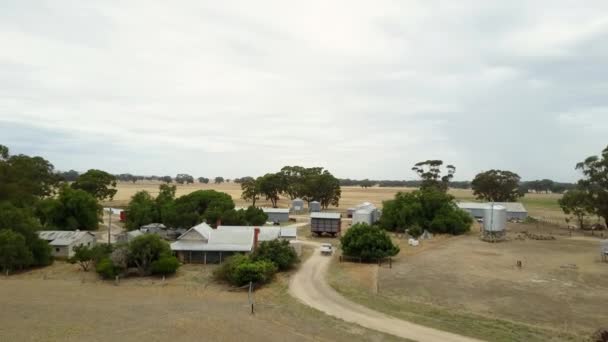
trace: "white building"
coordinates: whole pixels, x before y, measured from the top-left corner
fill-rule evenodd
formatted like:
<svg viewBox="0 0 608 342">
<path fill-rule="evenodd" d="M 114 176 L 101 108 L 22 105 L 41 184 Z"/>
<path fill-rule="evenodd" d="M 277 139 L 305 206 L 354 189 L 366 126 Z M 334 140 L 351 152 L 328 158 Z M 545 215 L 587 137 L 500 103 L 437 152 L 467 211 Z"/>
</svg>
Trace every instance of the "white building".
<svg viewBox="0 0 608 342">
<path fill-rule="evenodd" d="M 526 209 L 521 202 L 494 202 L 494 205 L 498 205 L 506 208 L 507 216 L 507 220 L 524 220 L 528 217 L 528 213 Z M 472 216 L 476 218 L 483 218 L 486 209 L 490 208 L 491 204 L 487 202 L 483 203 L 479 202 L 458 202 L 457 205 L 459 208 L 467 212 Z"/>
<path fill-rule="evenodd" d="M 74 248 L 77 246 L 88 246 L 93 247 L 96 243 L 96 238 L 93 233 L 86 231 L 39 231 L 38 234 L 40 238 L 47 241 L 51 247 L 53 256 L 59 258 L 71 258 L 74 254 Z"/>
</svg>

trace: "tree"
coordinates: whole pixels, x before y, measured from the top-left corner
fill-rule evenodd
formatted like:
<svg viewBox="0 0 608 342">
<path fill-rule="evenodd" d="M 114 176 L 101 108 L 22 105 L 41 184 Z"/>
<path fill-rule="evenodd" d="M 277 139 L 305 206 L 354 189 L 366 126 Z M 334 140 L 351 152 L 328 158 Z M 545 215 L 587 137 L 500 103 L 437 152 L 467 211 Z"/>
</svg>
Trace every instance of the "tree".
<svg viewBox="0 0 608 342">
<path fill-rule="evenodd" d="M 216 184 L 220 184 L 224 182 L 225 181 L 223 177 L 217 176 L 219 177 L 215 177 L 214 182 Z"/>
<path fill-rule="evenodd" d="M 583 190 L 579 189 L 574 189 L 576 190 L 571 190 L 564 194 L 562 198 L 558 200 L 560 206 L 566 215 L 573 215 L 577 222 L 580 229 L 583 229 L 585 226 L 585 218 L 590 215 L 594 212 L 594 208 L 592 198 L 589 193 Z"/>
<path fill-rule="evenodd" d="M 252 178 L 241 181 L 242 196 L 240 197 L 246 201 L 252 201 L 252 206 L 255 207 L 256 200 L 260 199 L 261 192 L 259 179 L 257 180 Z"/>
<path fill-rule="evenodd" d="M 244 215 L 245 219 L 247 225 L 254 226 L 262 225 L 266 223 L 268 219 L 268 215 L 260 208 L 256 208 L 252 206 L 250 206 L 244 211 Z"/>
<path fill-rule="evenodd" d="M 363 223 L 359 223 L 350 227 L 346 233 L 341 239 L 341 244 L 344 255 L 352 257 L 356 257 L 360 258 L 364 261 L 372 261 L 396 255 L 401 251 L 398 246 L 393 243 L 387 233 L 383 230 L 377 227 L 373 227 Z"/>
<path fill-rule="evenodd" d="M 177 174 L 176 178 L 175 176 L 175 181 L 180 184 L 185 184 L 183 183 L 190 184 L 194 183 L 194 179 L 191 175 L 185 174 Z"/>
<path fill-rule="evenodd" d="M 478 199 L 495 202 L 514 202 L 524 195 L 519 188 L 520 176 L 510 171 L 496 170 L 493 169 L 488 171 L 477 174 L 471 184 L 474 194 Z"/>
<path fill-rule="evenodd" d="M 27 246 L 25 238 L 20 234 L 8 229 L 0 230 L 0 268 L 8 275 L 10 271 L 23 268 L 29 266 L 33 263 L 33 257 L 31 252 Z"/>
<path fill-rule="evenodd" d="M 38 209 L 40 220 L 45 227 L 60 230 L 97 230 L 101 218 L 102 208 L 94 197 L 89 193 L 79 189 L 74 189 L 64 185 L 60 190 L 58 198 L 48 198 L 40 202 Z"/>
<path fill-rule="evenodd" d="M 236 286 L 242 286 L 252 282 L 256 284 L 266 283 L 269 282 L 277 271 L 277 266 L 271 262 L 266 260 L 254 261 L 247 255 L 237 254 L 231 257 L 222 264 L 219 268 L 214 271 L 215 278 L 219 280 L 224 281 Z"/>
<path fill-rule="evenodd" d="M 105 279 L 112 279 L 116 277 L 120 272 L 120 268 L 115 265 L 109 257 L 107 257 L 100 260 L 100 262 L 96 264 L 96 272 Z"/>
<path fill-rule="evenodd" d="M 162 176 L 164 177 L 160 177 L 159 180 L 163 182 L 168 184 L 173 182 L 173 180 L 171 176 Z"/>
<path fill-rule="evenodd" d="M 135 230 L 146 224 L 154 223 L 159 221 L 159 211 L 157 207 L 157 203 L 147 191 L 138 191 L 131 199 L 126 209 L 127 212 L 125 225 L 128 230 Z"/>
<path fill-rule="evenodd" d="M 157 211 L 157 221 L 165 223 L 170 222 L 175 219 L 175 200 L 176 186 L 172 185 L 164 184 L 159 185 L 159 194 L 155 199 Z"/>
<path fill-rule="evenodd" d="M 168 243 L 155 234 L 147 234 L 134 238 L 129 244 L 129 261 L 135 264 L 141 276 L 150 274 L 152 263 L 158 260 L 163 256 L 170 255 L 170 248 Z"/>
<path fill-rule="evenodd" d="M 199 190 L 177 198 L 174 203 L 174 214 L 171 220 L 163 223 L 176 228 L 188 228 L 200 223 L 205 220 L 213 225 L 221 217 L 224 212 L 229 210 L 234 209 L 234 203 L 231 197 L 227 194 L 222 192 L 218 192 L 214 190 Z"/>
<path fill-rule="evenodd" d="M 6 146 L 0 145 L 1 158 L 0 159 L 0 202 L 7 201 L 22 207 L 34 205 L 39 199 L 53 195 L 54 191 L 60 180 L 60 176 L 55 173 L 53 165 L 46 160 L 40 157 L 31 157 L 24 155 L 10 155 L 9 150 Z"/>
<path fill-rule="evenodd" d="M 578 182 L 580 188 L 586 191 L 589 196 L 591 205 L 595 214 L 603 218 L 608 225 L 608 146 L 602 152 L 600 156 L 591 156 L 576 165 L 576 169 L 581 171 L 585 177 Z"/>
<path fill-rule="evenodd" d="M 283 271 L 291 269 L 299 261 L 295 251 L 286 240 L 272 240 L 270 241 L 263 241 L 254 252 L 252 256 L 252 260 L 255 261 L 265 260 L 274 263 L 277 267 L 279 271 Z"/>
<path fill-rule="evenodd" d="M 412 170 L 416 172 L 422 180 L 421 189 L 434 188 L 438 189 L 444 192 L 448 190 L 449 183 L 452 179 L 456 170 L 455 166 L 451 165 L 446 165 L 447 175 L 441 176 L 443 161 L 439 160 L 428 160 L 416 163 Z"/>
<path fill-rule="evenodd" d="M 163 276 L 172 274 L 176 273 L 176 272 L 180 265 L 179 260 L 175 257 L 171 255 L 163 255 L 157 261 L 152 262 L 151 267 L 151 273 L 158 275 L 164 275 Z"/>
<path fill-rule="evenodd" d="M 38 237 L 37 231 L 40 227 L 40 223 L 34 216 L 33 212 L 28 208 L 18 208 L 7 202 L 0 202 L 0 230 L 5 229 L 10 230 L 24 237 L 27 246 L 31 253 L 33 258 L 31 266 L 45 266 L 52 263 L 51 249 L 47 242 Z"/>
<path fill-rule="evenodd" d="M 438 189 L 432 187 L 425 190 L 419 190 L 409 193 L 398 192 L 393 200 L 384 201 L 383 206 L 383 211 L 379 223 L 381 227 L 390 231 L 401 231 L 416 226 L 428 230 L 433 233 L 446 233 L 456 235 L 464 233 L 468 231 L 472 223 L 472 218 L 468 214 L 457 207 L 454 202 L 454 197 Z"/>
<path fill-rule="evenodd" d="M 209 178 L 201 177 L 198 178 L 199 183 L 208 184 L 209 182 Z"/>
<path fill-rule="evenodd" d="M 116 188 L 116 177 L 102 170 L 91 169 L 79 176 L 77 180 L 72 184 L 72 188 L 83 190 L 94 196 L 98 200 L 102 201 L 106 199 L 112 200 L 114 196 L 117 192 Z"/>
<path fill-rule="evenodd" d="M 100 261 L 102 259 L 108 256 L 109 252 L 110 252 L 106 246 L 102 245 L 97 245 L 90 247 L 85 245 L 82 245 L 74 247 L 74 256 L 69 259 L 69 263 L 78 263 L 83 271 L 88 272 L 90 268 Z"/>
<path fill-rule="evenodd" d="M 365 179 L 359 182 L 361 187 L 366 189 L 370 187 L 373 187 L 376 183 L 373 181 L 368 180 L 370 179 Z"/>
<path fill-rule="evenodd" d="M 266 197 L 266 200 L 270 200 L 275 209 L 280 198 L 280 195 L 284 187 L 283 178 L 278 174 L 269 173 L 259 178 L 259 187 L 260 193 Z"/>
<path fill-rule="evenodd" d="M 332 175 L 329 171 L 325 170 L 318 174 L 311 174 L 306 176 L 305 181 L 305 195 L 302 197 L 310 203 L 312 201 L 319 201 L 323 208 L 327 208 L 331 205 L 338 206 L 341 195 L 341 190 L 339 180 Z"/>
<path fill-rule="evenodd" d="M 79 176 L 79 174 L 77 171 L 73 170 L 70 170 L 66 172 L 60 172 L 59 175 L 62 180 L 68 182 L 73 182 L 77 180 Z"/>
</svg>

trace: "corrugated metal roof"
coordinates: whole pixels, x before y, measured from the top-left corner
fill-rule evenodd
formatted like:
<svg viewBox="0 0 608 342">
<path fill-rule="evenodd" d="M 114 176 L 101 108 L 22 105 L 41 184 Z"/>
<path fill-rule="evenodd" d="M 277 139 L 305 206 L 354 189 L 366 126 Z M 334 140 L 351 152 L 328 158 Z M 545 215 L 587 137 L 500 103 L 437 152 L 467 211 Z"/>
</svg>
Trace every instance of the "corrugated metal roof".
<svg viewBox="0 0 608 342">
<path fill-rule="evenodd" d="M 285 213 L 289 214 L 289 209 L 287 208 L 260 208 L 266 213 Z"/>
<path fill-rule="evenodd" d="M 260 227 L 256 227 L 260 229 L 260 233 L 258 237 L 258 241 L 268 241 L 276 239 L 280 236 L 281 227 L 273 226 L 262 226 Z M 217 230 L 230 231 L 244 231 L 252 233 L 254 232 L 255 226 L 219 226 Z"/>
<path fill-rule="evenodd" d="M 331 219 L 340 219 L 341 217 L 340 213 L 324 212 L 314 212 L 310 214 L 311 219 L 312 218 Z"/>
<path fill-rule="evenodd" d="M 177 241 L 171 243 L 171 249 L 174 251 L 211 251 L 234 252 L 248 252 L 252 250 L 253 244 L 246 245 L 232 244 L 209 244 L 193 241 Z"/>
<path fill-rule="evenodd" d="M 506 208 L 507 212 L 527 212 L 523 204 L 519 202 L 494 202 L 494 205 L 502 206 Z M 487 202 L 457 202 L 457 206 L 462 209 L 486 209 L 490 208 L 491 203 Z"/>
<path fill-rule="evenodd" d="M 87 235 L 91 235 L 92 237 L 96 236 L 90 232 L 86 231 L 39 231 L 38 234 L 41 239 L 48 241 L 50 245 L 55 246 L 66 246 L 71 244 L 82 239 Z"/>
<path fill-rule="evenodd" d="M 297 238 L 297 227 L 295 226 L 288 226 L 284 227 L 281 227 L 280 235 L 281 237 L 290 238 Z"/>
</svg>

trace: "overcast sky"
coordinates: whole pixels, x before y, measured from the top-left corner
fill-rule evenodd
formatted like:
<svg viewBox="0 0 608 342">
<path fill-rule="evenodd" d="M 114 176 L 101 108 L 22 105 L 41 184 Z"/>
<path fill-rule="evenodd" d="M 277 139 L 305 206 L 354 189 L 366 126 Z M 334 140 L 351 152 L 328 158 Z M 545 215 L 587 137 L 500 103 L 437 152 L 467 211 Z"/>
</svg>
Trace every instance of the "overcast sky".
<svg viewBox="0 0 608 342">
<path fill-rule="evenodd" d="M 12 152 L 45 156 L 60 170 L 98 168 L 117 173 L 172 175 L 183 172 L 206 177 L 260 175 L 287 165 L 324 166 L 340 178 L 413 179 L 412 165 L 419 160 L 440 159 L 457 166 L 456 179 L 469 179 L 479 172 L 493 168 L 506 169 L 519 173 L 523 179 L 549 178 L 572 182 L 579 177 L 573 165 L 590 155 L 598 154 L 608 143 L 608 1 L 502 1 L 273 1 L 3 1 L 0 10 L 0 144 L 8 145 Z"/>
</svg>

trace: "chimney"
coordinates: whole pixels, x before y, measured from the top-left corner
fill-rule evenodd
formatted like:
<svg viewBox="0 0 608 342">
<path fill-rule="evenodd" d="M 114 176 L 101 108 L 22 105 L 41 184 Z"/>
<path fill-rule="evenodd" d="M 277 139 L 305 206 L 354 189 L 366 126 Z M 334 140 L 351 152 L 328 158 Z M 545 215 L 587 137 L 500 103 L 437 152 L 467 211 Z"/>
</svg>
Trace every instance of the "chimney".
<svg viewBox="0 0 608 342">
<path fill-rule="evenodd" d="M 215 228 L 219 227 L 220 226 L 222 222 L 221 223 L 221 218 L 218 218 L 216 222 L 216 226 Z"/>
<path fill-rule="evenodd" d="M 255 227 L 254 230 L 254 250 L 257 249 L 258 245 L 258 241 L 259 237 L 260 229 L 259 227 Z"/>
</svg>

